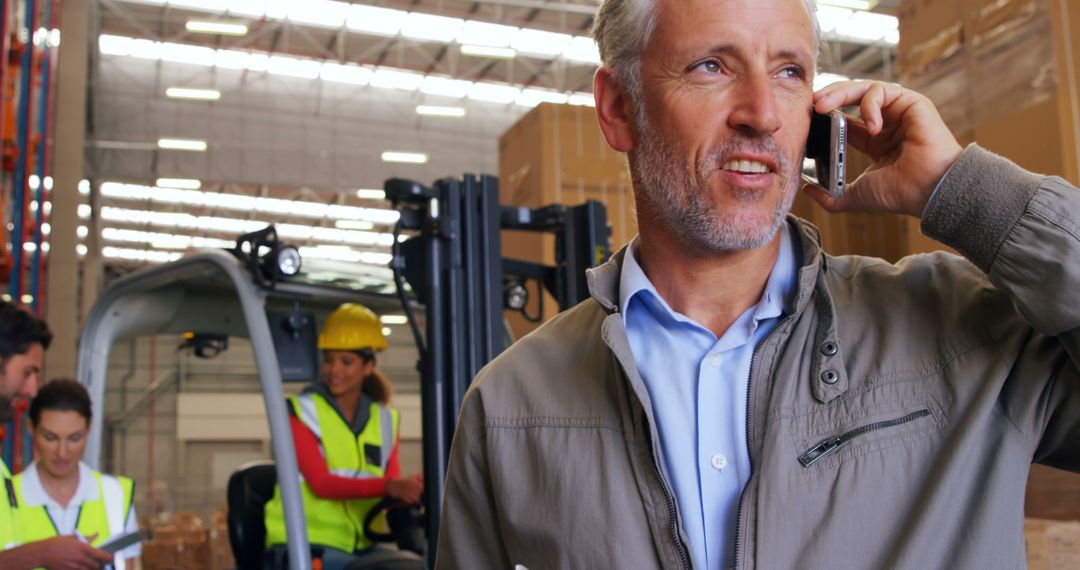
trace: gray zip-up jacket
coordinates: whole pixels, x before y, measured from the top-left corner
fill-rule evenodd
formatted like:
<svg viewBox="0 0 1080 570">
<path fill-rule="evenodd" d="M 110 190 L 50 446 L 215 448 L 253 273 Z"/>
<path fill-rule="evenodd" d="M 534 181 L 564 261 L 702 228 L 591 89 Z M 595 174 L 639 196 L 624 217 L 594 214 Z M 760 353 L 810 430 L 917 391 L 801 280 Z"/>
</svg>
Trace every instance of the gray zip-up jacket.
<svg viewBox="0 0 1080 570">
<path fill-rule="evenodd" d="M 968 147 L 942 183 L 921 224 L 924 232 L 959 250 L 967 259 L 941 253 L 909 257 L 894 265 L 872 258 L 823 254 L 812 225 L 792 218 L 803 247 L 795 307 L 755 349 L 749 382 L 747 435 L 753 474 L 740 499 L 736 541 L 737 568 L 1024 568 L 1023 503 L 1029 464 L 1036 462 L 1080 472 L 1080 192 L 1060 179 L 1033 175 L 977 147 Z M 648 393 L 636 369 L 618 307 L 621 254 L 589 275 L 592 297 L 513 345 L 480 373 L 465 398 L 451 453 L 436 566 L 465 569 L 632 568 L 690 568 L 692 564 L 662 456 Z"/>
</svg>

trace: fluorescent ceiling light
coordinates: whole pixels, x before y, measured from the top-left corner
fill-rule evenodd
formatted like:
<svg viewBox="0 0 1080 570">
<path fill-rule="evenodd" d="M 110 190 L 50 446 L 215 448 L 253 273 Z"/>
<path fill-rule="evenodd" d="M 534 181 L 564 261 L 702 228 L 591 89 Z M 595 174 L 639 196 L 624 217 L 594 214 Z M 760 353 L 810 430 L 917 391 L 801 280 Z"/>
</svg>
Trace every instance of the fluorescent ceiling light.
<svg viewBox="0 0 1080 570">
<path fill-rule="evenodd" d="M 381 158 L 384 162 L 404 163 L 415 164 L 424 164 L 428 162 L 428 155 L 423 153 L 404 152 L 394 151 L 387 151 L 382 153 Z"/>
<path fill-rule="evenodd" d="M 375 227 L 371 222 L 352 220 L 337 220 L 335 223 L 335 227 L 339 229 L 354 230 L 371 230 Z"/>
<path fill-rule="evenodd" d="M 834 30 L 837 35 L 873 42 L 878 41 L 884 41 L 888 43 L 893 43 L 898 40 L 898 21 L 895 17 L 877 13 L 858 11 L 852 14 L 849 20 L 838 24 Z"/>
<path fill-rule="evenodd" d="M 345 26 L 351 30 L 374 35 L 387 36 L 395 36 L 399 33 L 408 13 L 403 11 L 355 4 L 350 7 Z"/>
<path fill-rule="evenodd" d="M 319 76 L 322 80 L 363 86 L 369 84 L 373 73 L 371 69 L 356 65 L 343 65 L 331 62 L 327 62 L 322 65 Z"/>
<path fill-rule="evenodd" d="M 348 15 L 350 4 L 341 2 L 322 0 L 306 0 L 292 3 L 288 10 L 288 19 L 295 22 L 338 29 L 345 24 Z"/>
<path fill-rule="evenodd" d="M 208 149 L 207 142 L 203 140 L 189 139 L 162 138 L 157 141 L 158 147 L 162 149 L 204 152 Z"/>
<path fill-rule="evenodd" d="M 392 330 L 388 327 L 382 327 L 382 331 L 383 336 L 389 336 L 392 334 Z"/>
<path fill-rule="evenodd" d="M 166 96 L 170 98 L 212 101 L 220 100 L 221 95 L 221 91 L 210 89 L 183 88 L 177 87 L 171 87 L 166 89 Z"/>
<path fill-rule="evenodd" d="M 515 101 L 521 93 L 521 89 L 510 85 L 489 83 L 476 83 L 470 91 L 468 95 L 469 99 L 498 103 L 509 103 Z"/>
<path fill-rule="evenodd" d="M 132 55 L 132 46 L 135 39 L 128 37 L 111 35 L 109 34 L 101 34 L 99 38 L 98 46 L 101 53 L 106 55 L 127 56 Z"/>
<path fill-rule="evenodd" d="M 127 209 L 107 206 L 100 209 L 101 220 L 109 222 L 144 225 L 166 229 L 179 228 L 234 235 L 238 232 L 250 232 L 264 228 L 269 222 L 264 219 L 243 219 L 194 215 L 180 212 L 168 212 Z M 390 246 L 393 242 L 393 234 L 387 232 L 359 231 L 331 228 L 313 227 L 309 225 L 282 223 L 275 226 L 280 237 L 289 240 L 308 241 L 313 240 L 337 244 L 346 244 L 362 246 Z"/>
<path fill-rule="evenodd" d="M 517 53 L 514 49 L 502 47 L 494 47 L 468 44 L 460 46 L 460 52 L 464 55 L 505 59 L 511 59 L 516 57 Z"/>
<path fill-rule="evenodd" d="M 818 0 L 817 4 L 822 5 L 840 7 L 866 11 L 873 9 L 877 4 L 877 0 Z"/>
<path fill-rule="evenodd" d="M 846 8 L 825 6 L 819 6 L 816 14 L 820 28 L 823 33 L 831 33 L 840 25 L 850 20 L 853 13 L 852 10 Z"/>
<path fill-rule="evenodd" d="M 474 83 L 470 81 L 428 75 L 424 80 L 420 87 L 420 91 L 427 94 L 458 98 L 466 96 L 472 88 Z"/>
<path fill-rule="evenodd" d="M 387 253 L 369 252 L 332 248 L 315 247 L 300 247 L 299 251 L 303 259 L 320 259 L 345 262 L 350 263 L 361 263 L 373 265 L 386 266 L 392 258 L 392 255 Z"/>
<path fill-rule="evenodd" d="M 155 183 L 156 186 L 163 187 L 181 189 L 197 190 L 201 188 L 201 181 L 196 179 L 166 178 L 158 178 Z"/>
<path fill-rule="evenodd" d="M 214 49 L 208 47 L 173 43 L 166 42 L 161 44 L 160 53 L 160 60 L 178 63 L 185 63 L 209 67 L 215 65 L 216 53 Z"/>
<path fill-rule="evenodd" d="M 373 200 L 385 200 L 386 198 L 385 191 L 381 189 L 357 189 L 356 194 L 357 198 Z"/>
<path fill-rule="evenodd" d="M 421 13 L 411 12 L 406 17 L 401 26 L 401 34 L 406 37 L 414 39 L 435 41 L 447 43 L 453 40 L 464 26 L 464 20 L 460 19 Z"/>
<path fill-rule="evenodd" d="M 199 9 L 214 9 L 219 6 L 219 2 L 215 0 L 169 0 L 167 3 L 174 7 L 179 7 Z"/>
<path fill-rule="evenodd" d="M 81 256 L 85 256 L 88 252 L 88 249 L 86 245 L 82 244 L 77 244 L 76 246 L 76 250 L 77 254 Z"/>
<path fill-rule="evenodd" d="M 223 209 L 245 212 L 264 212 L 302 217 L 362 220 L 380 224 L 389 225 L 397 221 L 399 214 L 396 210 L 338 205 L 331 205 L 315 202 L 243 195 L 172 188 L 158 186 L 154 187 L 114 182 L 103 182 L 100 187 L 101 195 L 106 198 L 166 204 L 182 204 L 190 206 Z"/>
<path fill-rule="evenodd" d="M 572 35 L 523 28 L 511 43 L 511 47 L 519 52 L 543 56 L 552 57 L 563 53 L 572 40 Z"/>
<path fill-rule="evenodd" d="M 552 91 L 532 88 L 523 89 L 519 97 L 514 101 L 518 105 L 532 107 L 544 102 L 563 104 L 567 103 L 569 98 L 566 94 Z"/>
<path fill-rule="evenodd" d="M 162 53 L 162 43 L 146 39 L 133 39 L 130 45 L 131 55 L 138 58 L 153 60 L 160 60 Z"/>
<path fill-rule="evenodd" d="M 149 244 L 158 249 L 186 249 L 192 247 L 221 248 L 229 248 L 235 245 L 235 241 L 197 236 L 183 235 L 106 227 L 101 230 L 102 240 L 114 242 L 141 243 Z"/>
<path fill-rule="evenodd" d="M 270 56 L 267 69 L 269 73 L 273 74 L 310 79 L 314 79 L 320 76 L 321 63 L 317 61 L 308 59 L 300 59 L 275 55 Z"/>
<path fill-rule="evenodd" d="M 89 233 L 88 227 L 84 225 L 79 225 L 76 232 L 78 238 L 86 238 Z"/>
<path fill-rule="evenodd" d="M 219 0 L 218 4 L 219 8 L 223 5 L 227 8 L 229 14 L 249 16 L 256 18 L 263 18 L 266 14 L 266 0 L 227 0 L 227 2 L 222 2 Z M 163 0 L 150 0 L 160 2 Z"/>
<path fill-rule="evenodd" d="M 163 263 L 176 260 L 183 256 L 177 252 L 159 251 L 140 249 L 109 247 L 102 248 L 102 256 L 106 258 L 134 261 Z"/>
<path fill-rule="evenodd" d="M 519 28 L 510 26 L 467 20 L 464 24 L 456 39 L 459 44 L 467 44 L 494 47 L 508 47 L 519 32 Z"/>
<path fill-rule="evenodd" d="M 426 116 L 449 117 L 459 118 L 465 116 L 466 112 L 465 108 L 461 107 L 429 106 L 431 105 L 420 105 L 416 107 L 416 114 Z"/>
<path fill-rule="evenodd" d="M 401 71 L 385 68 L 379 68 L 373 73 L 370 84 L 377 87 L 398 89 L 409 91 L 416 91 L 424 81 L 424 76 L 420 74 L 406 71 Z"/>
<path fill-rule="evenodd" d="M 594 40 L 588 37 L 579 36 L 573 38 L 562 54 L 562 58 L 572 61 L 597 65 L 600 65 L 601 61 L 598 47 Z"/>
<path fill-rule="evenodd" d="M 215 62 L 215 66 L 221 68 L 243 70 L 248 69 L 248 65 L 251 54 L 243 51 L 218 49 L 216 53 Z"/>
<path fill-rule="evenodd" d="M 849 77 L 842 75 L 827 73 L 819 73 L 814 77 L 813 86 L 813 90 L 816 91 L 821 89 L 833 83 L 840 81 L 846 81 L 850 79 Z"/>
<path fill-rule="evenodd" d="M 408 323 L 408 318 L 404 315 L 383 315 L 379 317 L 381 323 L 387 325 L 402 325 Z"/>
<path fill-rule="evenodd" d="M 251 53 L 247 59 L 247 69 L 250 71 L 259 72 L 263 72 L 268 70 L 270 59 L 269 55 L 258 53 Z"/>
<path fill-rule="evenodd" d="M 218 22 L 190 20 L 186 22 L 185 28 L 188 32 L 232 36 L 245 36 L 248 32 L 247 24 L 224 22 Z"/>
</svg>

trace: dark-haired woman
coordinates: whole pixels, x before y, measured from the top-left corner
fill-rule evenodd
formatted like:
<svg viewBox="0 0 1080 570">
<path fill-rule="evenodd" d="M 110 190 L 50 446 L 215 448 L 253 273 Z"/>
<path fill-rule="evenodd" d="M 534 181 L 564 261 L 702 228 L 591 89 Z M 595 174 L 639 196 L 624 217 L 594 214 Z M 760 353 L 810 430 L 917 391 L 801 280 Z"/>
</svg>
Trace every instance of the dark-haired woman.
<svg viewBox="0 0 1080 570">
<path fill-rule="evenodd" d="M 23 544 L 40 541 L 59 536 L 75 536 L 97 547 L 115 537 L 139 530 L 133 504 L 134 482 L 128 478 L 108 475 L 95 471 L 82 462 L 91 420 L 91 401 L 87 390 L 75 380 L 59 379 L 47 383 L 39 389 L 29 408 L 33 447 L 36 459 L 12 480 L 18 504 L 19 530 Z M 140 554 L 141 546 L 136 544 L 121 551 L 115 556 L 114 567 L 121 570 Z"/>
<path fill-rule="evenodd" d="M 422 568 L 422 560 L 411 553 L 375 547 L 363 532 L 363 522 L 370 509 L 386 496 L 407 504 L 418 502 L 424 487 L 420 474 L 403 478 L 399 477 L 398 450 L 399 413 L 390 406 L 390 384 L 376 368 L 375 353 L 388 347 L 378 317 L 367 308 L 356 304 L 344 304 L 328 317 L 319 336 L 318 347 L 322 352 L 322 381 L 313 383 L 300 394 L 288 398 L 292 432 L 302 478 L 301 487 L 309 543 L 320 550 L 323 570 L 334 570 L 356 563 L 372 563 L 382 568 Z M 264 511 L 272 566 L 281 565 L 287 540 L 280 491 L 278 487 Z"/>
</svg>

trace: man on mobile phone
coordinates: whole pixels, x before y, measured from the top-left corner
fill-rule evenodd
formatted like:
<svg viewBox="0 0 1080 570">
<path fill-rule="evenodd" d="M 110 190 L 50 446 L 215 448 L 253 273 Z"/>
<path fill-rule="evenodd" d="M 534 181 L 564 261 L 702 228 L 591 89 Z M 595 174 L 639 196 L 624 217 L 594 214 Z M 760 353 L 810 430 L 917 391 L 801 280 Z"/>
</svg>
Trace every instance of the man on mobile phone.
<svg viewBox="0 0 1080 570">
<path fill-rule="evenodd" d="M 52 570 L 96 570 L 113 559 L 112 555 L 91 547 L 72 536 L 57 537 L 23 544 L 19 518 L 17 512 L 18 502 L 10 471 L 0 458 L 0 474 L 4 487 L 0 495 L 0 568 L 7 570 L 21 570 L 42 567 Z M 12 420 L 14 399 L 32 399 L 37 392 L 44 352 L 52 340 L 52 335 L 45 323 L 12 303 L 0 301 L 0 423 Z"/>
<path fill-rule="evenodd" d="M 437 557 L 439 568 L 825 568 L 995 568 L 1024 566 L 1023 501 L 1028 470 L 1033 461 L 1080 472 L 1080 191 L 1058 178 L 1035 175 L 974 145 L 963 150 L 927 98 L 893 84 L 848 81 L 812 91 L 819 34 L 813 0 L 603 0 L 593 26 L 603 64 L 594 78 L 597 117 L 608 144 L 628 156 L 640 234 L 608 263 L 589 272 L 590 298 L 511 346 L 480 373 L 465 397 L 449 463 Z M 964 254 L 916 256 L 894 264 L 864 257 L 827 255 L 811 224 L 788 215 L 798 184 L 812 107 L 824 115 L 849 104 L 860 107 L 861 119 L 849 121 L 848 141 L 874 162 L 837 200 L 816 187 L 805 190 L 828 210 L 895 212 L 922 218 L 922 231 Z"/>
</svg>

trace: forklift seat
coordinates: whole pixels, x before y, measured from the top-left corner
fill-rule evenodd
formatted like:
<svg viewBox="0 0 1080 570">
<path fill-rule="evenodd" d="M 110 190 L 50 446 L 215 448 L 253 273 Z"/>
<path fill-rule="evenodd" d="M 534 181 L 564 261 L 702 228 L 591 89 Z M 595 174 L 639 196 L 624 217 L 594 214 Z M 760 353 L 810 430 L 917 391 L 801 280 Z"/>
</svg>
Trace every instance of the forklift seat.
<svg viewBox="0 0 1080 570">
<path fill-rule="evenodd" d="M 272 499 L 277 481 L 276 476 L 276 464 L 272 461 L 265 460 L 247 463 L 236 470 L 230 477 L 227 488 L 228 522 L 229 539 L 236 563 L 237 570 L 260 570 L 266 567 L 266 550 L 265 505 Z M 364 533 L 374 542 L 396 542 L 399 549 L 413 552 L 421 556 L 425 556 L 426 542 L 423 536 L 423 519 L 414 506 L 403 506 L 391 499 L 384 499 L 367 514 L 364 523 Z M 381 534 L 372 530 L 371 525 L 377 515 L 386 510 L 391 533 Z"/>
<path fill-rule="evenodd" d="M 243 465 L 230 476 L 227 487 L 228 521 L 229 539 L 238 570 L 257 570 L 263 568 L 266 534 L 264 518 L 264 506 L 273 496 L 276 483 L 276 467 L 273 461 L 257 461 Z"/>
</svg>

